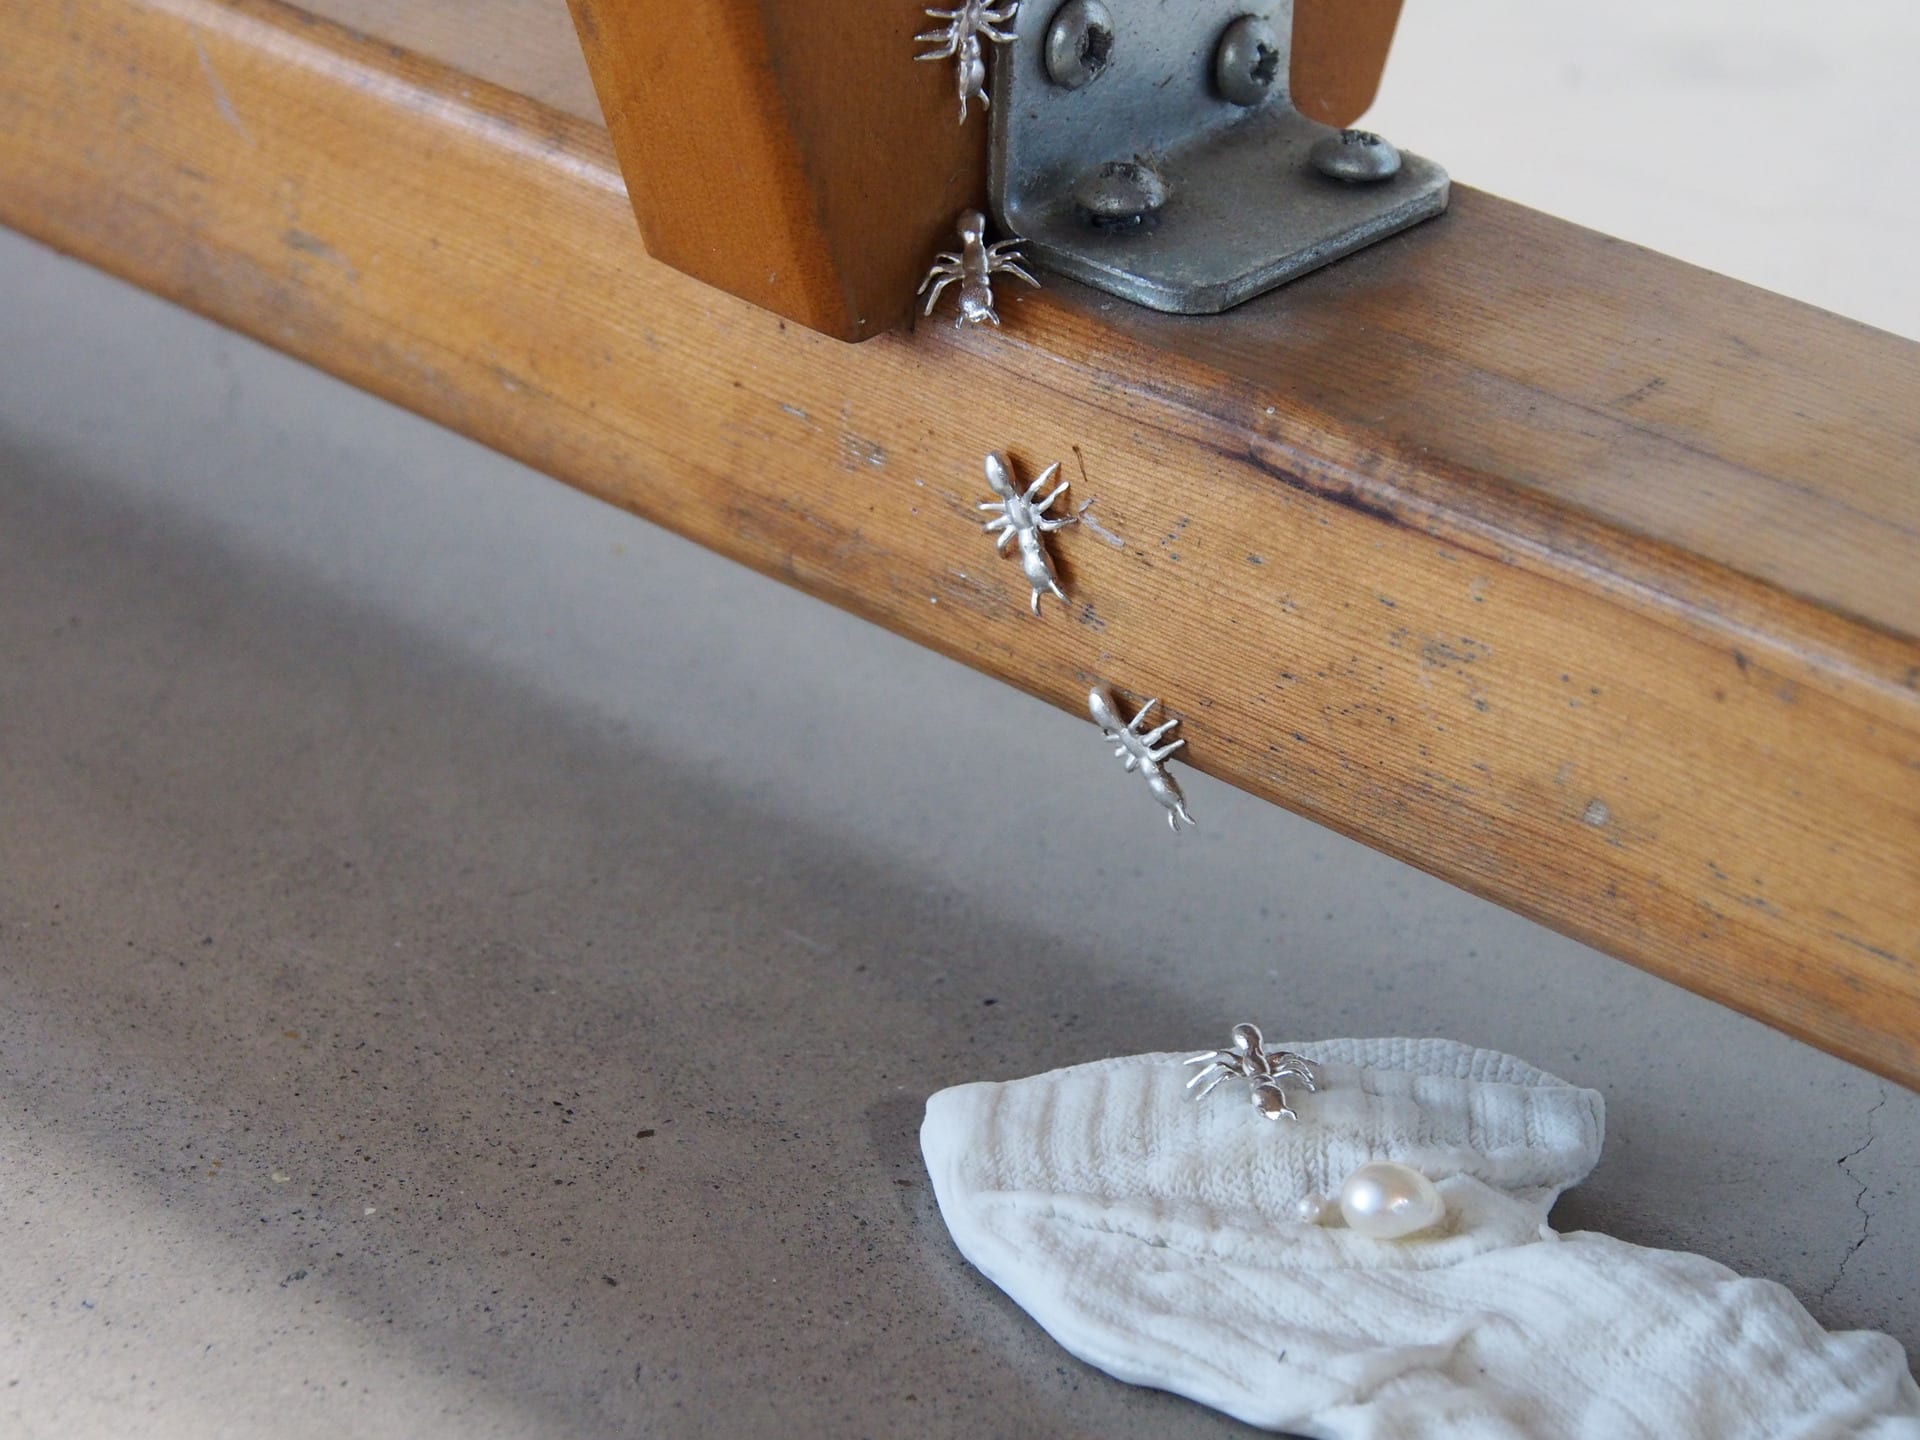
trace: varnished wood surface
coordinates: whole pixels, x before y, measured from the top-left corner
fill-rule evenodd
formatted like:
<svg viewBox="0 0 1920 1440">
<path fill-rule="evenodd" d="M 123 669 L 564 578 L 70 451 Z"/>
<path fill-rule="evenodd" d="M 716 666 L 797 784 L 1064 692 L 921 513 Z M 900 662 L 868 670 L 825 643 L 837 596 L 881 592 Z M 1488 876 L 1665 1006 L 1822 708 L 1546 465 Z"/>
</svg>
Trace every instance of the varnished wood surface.
<svg viewBox="0 0 1920 1440">
<path fill-rule="evenodd" d="M 703 286 L 642 254 L 604 132 L 542 106 L 256 0 L 86 0 L 0 16 L 0 219 L 258 336 L 720 550 L 1077 711 L 1092 679 L 1167 697 L 1194 764 L 1912 1085 L 1920 1080 L 1920 706 L 1913 526 L 1920 378 L 1916 347 L 1463 190 L 1452 215 L 1217 321 L 1152 316 L 1064 284 L 1008 301 L 1003 332 L 959 333 L 940 325 L 847 348 Z M 1059 554 L 1076 603 L 1029 616 L 1017 575 L 977 531 L 980 453 L 994 446 L 1033 466 L 1061 458 L 1088 523 L 1062 534 Z"/>
<path fill-rule="evenodd" d="M 984 106 L 975 101 L 961 126 L 952 63 L 914 63 L 915 35 L 933 26 L 915 0 L 718 0 L 675 8 L 670 18 L 646 0 L 569 0 L 648 252 L 661 261 L 804 326 L 849 341 L 866 340 L 903 324 L 914 308 L 914 291 L 935 252 L 952 248 L 955 217 L 985 197 Z"/>
<path fill-rule="evenodd" d="M 1611 546 L 1605 564 L 1619 570 L 1629 558 L 1609 537 L 1618 530 L 1655 540 L 1909 639 L 1920 634 L 1920 410 L 1915 407 L 1915 344 L 1693 268 L 1640 248 L 1466 190 L 1458 213 L 1209 324 L 1145 324 L 1123 309 L 1105 318 L 1143 344 L 1178 353 L 1232 384 L 1258 384 L 1282 358 L 1296 369 L 1290 386 L 1330 428 L 1366 434 L 1369 447 L 1394 461 L 1395 485 L 1549 546 L 1572 547 L 1571 517 L 1580 516 L 1582 543 Z M 1669 595 L 1705 598 L 1686 574 L 1634 564 L 1634 573 Z"/>
</svg>

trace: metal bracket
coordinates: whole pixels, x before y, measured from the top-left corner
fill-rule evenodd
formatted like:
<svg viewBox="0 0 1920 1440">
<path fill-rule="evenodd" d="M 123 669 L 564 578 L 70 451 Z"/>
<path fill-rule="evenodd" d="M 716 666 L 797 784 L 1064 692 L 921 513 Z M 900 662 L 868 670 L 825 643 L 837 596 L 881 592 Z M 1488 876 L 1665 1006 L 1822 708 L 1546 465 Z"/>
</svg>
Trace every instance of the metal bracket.
<svg viewBox="0 0 1920 1440">
<path fill-rule="evenodd" d="M 1211 0 L 1024 0 L 994 61 L 990 199 L 1003 230 L 1026 239 L 1031 258 L 1061 273 L 1153 309 L 1192 314 L 1217 313 L 1445 210 L 1449 179 L 1442 167 L 1361 132 L 1336 130 L 1300 116 L 1287 93 L 1293 0 Z"/>
</svg>

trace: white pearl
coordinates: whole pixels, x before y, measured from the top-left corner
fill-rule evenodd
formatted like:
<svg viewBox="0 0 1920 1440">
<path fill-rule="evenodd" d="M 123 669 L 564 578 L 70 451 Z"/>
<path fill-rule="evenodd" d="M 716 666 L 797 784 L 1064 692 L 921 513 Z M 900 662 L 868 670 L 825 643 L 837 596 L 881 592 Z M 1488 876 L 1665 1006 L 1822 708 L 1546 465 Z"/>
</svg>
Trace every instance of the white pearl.
<svg viewBox="0 0 1920 1440">
<path fill-rule="evenodd" d="M 1299 1199 L 1295 1204 L 1295 1212 L 1298 1219 L 1307 1225 L 1320 1225 L 1325 1219 L 1330 1204 L 1327 1198 L 1317 1194 L 1310 1194 Z"/>
<path fill-rule="evenodd" d="M 1358 1167 L 1343 1184 L 1339 1199 L 1340 1212 L 1351 1230 L 1372 1238 L 1388 1240 L 1403 1238 L 1437 1224 L 1445 1214 L 1445 1203 L 1433 1181 L 1412 1167 L 1392 1161 L 1373 1161 Z"/>
</svg>

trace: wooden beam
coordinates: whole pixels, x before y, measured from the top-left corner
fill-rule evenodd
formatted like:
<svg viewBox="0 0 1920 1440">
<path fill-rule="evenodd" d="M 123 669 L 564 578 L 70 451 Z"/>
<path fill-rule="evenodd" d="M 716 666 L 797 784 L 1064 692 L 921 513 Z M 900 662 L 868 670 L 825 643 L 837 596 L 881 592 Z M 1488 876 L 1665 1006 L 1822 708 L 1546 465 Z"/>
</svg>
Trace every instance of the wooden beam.
<svg viewBox="0 0 1920 1440">
<path fill-rule="evenodd" d="M 976 334 L 941 325 L 845 347 L 695 282 L 641 252 L 606 133 L 541 105 L 264 0 L 79 0 L 0 11 L 0 219 L 759 568 L 1079 713 L 1093 679 L 1167 697 L 1195 765 L 1910 1085 L 1920 1071 L 1920 347 L 1463 189 L 1449 215 L 1216 320 L 1151 315 L 1061 283 L 1007 300 L 1004 331 Z M 1074 604 L 1028 615 L 1015 567 L 994 558 L 974 511 L 986 448 L 1064 465 L 1088 522 L 1059 537 Z"/>
</svg>

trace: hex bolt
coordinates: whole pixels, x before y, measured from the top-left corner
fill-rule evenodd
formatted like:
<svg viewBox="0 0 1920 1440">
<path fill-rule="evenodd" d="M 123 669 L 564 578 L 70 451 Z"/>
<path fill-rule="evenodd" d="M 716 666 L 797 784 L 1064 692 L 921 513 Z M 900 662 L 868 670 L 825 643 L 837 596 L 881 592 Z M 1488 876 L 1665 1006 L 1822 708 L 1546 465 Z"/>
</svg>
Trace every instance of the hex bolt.
<svg viewBox="0 0 1920 1440">
<path fill-rule="evenodd" d="M 1068 0 L 1055 13 L 1045 38 L 1044 57 L 1047 73 L 1054 83 L 1068 89 L 1077 89 L 1095 79 L 1111 63 L 1114 41 L 1114 26 L 1111 14 L 1101 0 Z"/>
<path fill-rule="evenodd" d="M 1396 148 L 1377 134 L 1366 131 L 1349 129 L 1322 138 L 1311 147 L 1309 157 L 1313 165 L 1321 174 L 1340 181 L 1357 184 L 1375 183 L 1389 179 L 1399 172 L 1402 157 Z"/>
<path fill-rule="evenodd" d="M 1222 34 L 1215 54 L 1214 75 L 1216 86 L 1223 97 L 1237 105 L 1248 107 L 1259 105 L 1275 93 L 1284 54 L 1275 30 L 1265 18 L 1250 14 L 1239 17 L 1230 23 Z"/>
<path fill-rule="evenodd" d="M 1166 180 L 1150 165 L 1140 159 L 1107 162 L 1079 182 L 1074 188 L 1073 198 L 1083 218 L 1096 229 L 1109 232 L 1126 231 L 1147 225 L 1166 203 L 1170 192 Z"/>
</svg>

